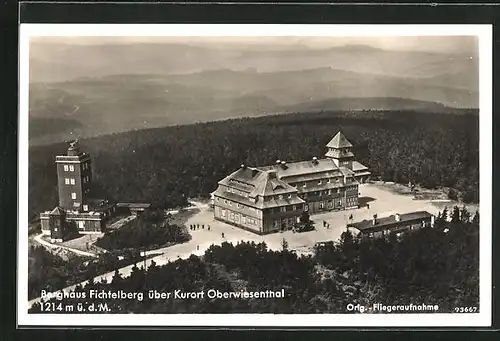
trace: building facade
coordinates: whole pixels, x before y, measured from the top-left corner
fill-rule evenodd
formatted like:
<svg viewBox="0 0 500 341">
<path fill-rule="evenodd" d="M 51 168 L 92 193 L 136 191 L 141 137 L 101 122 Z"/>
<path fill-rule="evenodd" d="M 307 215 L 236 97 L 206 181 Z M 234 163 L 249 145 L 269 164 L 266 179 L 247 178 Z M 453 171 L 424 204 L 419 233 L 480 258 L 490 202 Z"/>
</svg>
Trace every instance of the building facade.
<svg viewBox="0 0 500 341">
<path fill-rule="evenodd" d="M 351 209 L 358 208 L 359 183 L 367 180 L 370 175 L 368 168 L 355 160 L 352 151 L 353 146 L 340 131 L 327 145 L 328 149 L 325 158 L 319 159 L 314 157 L 307 161 L 289 162 L 278 160 L 274 165 L 262 167 L 242 167 L 219 182 L 217 190 L 213 194 L 214 218 L 260 234 L 270 233 L 293 228 L 297 223 L 302 212 L 306 211 L 311 214 L 329 211 Z"/>
<path fill-rule="evenodd" d="M 50 234 L 52 240 L 57 241 L 63 241 L 71 232 L 86 233 L 102 233 L 105 229 L 105 222 L 115 213 L 115 205 L 107 200 L 92 198 L 91 193 L 92 174 L 91 159 L 88 153 L 81 152 L 78 146 L 78 141 L 75 141 L 70 144 L 66 155 L 62 155 L 56 156 L 56 162 L 58 181 L 58 190 L 59 202 L 57 207 L 51 211 L 47 211 L 40 214 L 42 232 L 46 234 Z"/>
<path fill-rule="evenodd" d="M 360 234 L 364 237 L 382 237 L 394 233 L 403 233 L 419 229 L 423 227 L 434 227 L 435 216 L 426 211 L 418 211 L 404 214 L 395 214 L 387 217 L 379 218 L 375 215 L 374 215 L 373 219 L 365 220 L 359 222 L 348 224 L 347 227 L 353 234 Z"/>
</svg>

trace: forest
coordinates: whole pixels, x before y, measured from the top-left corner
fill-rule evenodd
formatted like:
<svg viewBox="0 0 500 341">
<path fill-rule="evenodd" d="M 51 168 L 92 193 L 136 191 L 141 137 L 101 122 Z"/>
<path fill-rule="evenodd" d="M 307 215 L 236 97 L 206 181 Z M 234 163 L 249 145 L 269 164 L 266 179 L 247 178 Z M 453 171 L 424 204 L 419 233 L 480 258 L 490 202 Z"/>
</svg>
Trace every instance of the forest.
<svg viewBox="0 0 500 341">
<path fill-rule="evenodd" d="M 49 292 L 53 292 L 74 284 L 82 282 L 96 276 L 133 263 L 143 259 L 137 252 L 127 250 L 121 254 L 125 257 L 119 260 L 117 253 L 108 253 L 102 254 L 97 259 L 69 254 L 67 260 L 62 259 L 61 257 L 50 252 L 42 246 L 31 246 L 28 252 L 29 261 L 28 270 L 28 298 L 32 299 L 40 296 L 41 289 Z"/>
<path fill-rule="evenodd" d="M 136 220 L 131 224 L 123 227 L 115 231 L 106 232 L 104 236 L 100 238 L 96 241 L 96 245 L 107 250 L 140 249 L 143 248 L 149 249 L 155 249 L 189 241 L 191 237 L 185 226 L 178 226 L 174 224 L 170 224 L 163 216 L 163 211 L 159 210 L 151 212 L 146 211 Z"/>
<path fill-rule="evenodd" d="M 93 162 L 93 196 L 123 201 L 151 202 L 156 207 L 174 207 L 186 205 L 188 197 L 208 196 L 217 186 L 217 182 L 242 164 L 257 166 L 272 164 L 277 159 L 293 161 L 322 157 L 326 151 L 325 146 L 340 129 L 354 145 L 357 160 L 369 167 L 375 179 L 398 182 L 406 184 L 411 181 L 427 188 L 443 187 L 455 189 L 454 196 L 466 202 L 478 202 L 479 166 L 479 117 L 475 109 L 458 114 L 445 114 L 409 111 L 367 111 L 302 113 L 230 120 L 134 131 L 81 140 L 81 148 L 91 154 Z M 64 154 L 68 146 L 63 142 L 55 145 L 31 147 L 29 153 L 29 213 L 32 220 L 39 212 L 53 208 L 57 203 L 57 178 L 54 160 L 56 155 Z"/>
<path fill-rule="evenodd" d="M 288 249 L 284 241 L 282 251 L 269 251 L 264 243 L 242 242 L 235 245 L 224 242 L 221 246 L 211 246 L 202 257 L 194 256 L 184 260 L 180 259 L 161 266 L 154 264 L 145 271 L 135 265 L 130 277 L 124 278 L 117 272 L 110 283 L 92 281 L 83 288 L 77 285 L 76 292 L 87 292 L 91 289 L 136 292 L 145 292 L 144 300 L 95 300 L 88 297 L 84 300 L 67 298 L 61 302 L 72 304 L 80 302 L 95 303 L 106 303 L 111 313 L 346 313 L 347 303 L 368 305 L 378 302 L 390 302 L 394 304 L 438 304 L 440 313 L 452 312 L 456 306 L 479 307 L 479 213 L 473 216 L 464 208 L 455 207 L 449 214 L 446 210 L 438 215 L 434 228 L 428 227 L 398 236 L 394 234 L 379 239 L 361 238 L 345 232 L 339 242 L 317 246 L 313 256 L 299 256 L 293 251 Z M 223 291 L 285 290 L 286 299 L 195 299 L 189 300 L 167 299 L 156 300 L 147 298 L 148 289 L 169 292 L 177 289 L 184 291 L 205 291 L 213 288 Z M 30 308 L 31 313 L 41 312 L 39 303 Z"/>
</svg>

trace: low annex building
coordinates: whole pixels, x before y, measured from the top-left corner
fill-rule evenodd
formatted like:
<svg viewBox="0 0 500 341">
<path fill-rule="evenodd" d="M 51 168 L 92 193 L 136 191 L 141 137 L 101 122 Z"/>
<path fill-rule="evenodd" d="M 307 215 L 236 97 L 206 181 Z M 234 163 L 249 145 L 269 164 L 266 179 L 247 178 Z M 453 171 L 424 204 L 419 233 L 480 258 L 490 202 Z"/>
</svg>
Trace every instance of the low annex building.
<svg viewBox="0 0 500 341">
<path fill-rule="evenodd" d="M 58 189 L 59 205 L 52 210 L 44 212 L 40 214 L 41 227 L 43 233 L 50 235 L 51 240 L 56 241 L 62 241 L 66 239 L 70 231 L 77 231 L 82 234 L 95 233 L 101 233 L 105 231 L 105 222 L 115 213 L 115 204 L 105 199 L 91 198 L 92 169 L 91 164 L 91 159 L 88 153 L 81 152 L 78 146 L 78 140 L 71 142 L 66 155 L 56 156 L 56 161 L 58 180 Z"/>
<path fill-rule="evenodd" d="M 379 218 L 375 214 L 373 219 L 365 220 L 359 222 L 348 224 L 347 228 L 352 232 L 361 234 L 361 236 L 372 237 L 380 237 L 394 233 L 401 233 L 419 229 L 423 227 L 433 227 L 435 218 L 432 214 L 426 211 L 419 211 L 403 214 L 395 214 L 387 217 Z"/>
<path fill-rule="evenodd" d="M 364 182 L 369 178 L 370 174 L 367 167 L 356 161 L 352 152 L 352 145 L 340 131 L 327 145 L 328 150 L 324 158 L 320 159 L 314 157 L 310 160 L 296 162 L 276 161 L 275 165 L 260 167 L 249 167 L 245 165 L 220 181 L 217 190 L 212 193 L 214 212 L 214 218 L 251 231 L 260 234 L 264 234 L 291 229 L 296 225 L 302 213 L 306 211 L 311 214 L 335 210 L 353 209 L 358 208 L 359 184 Z"/>
</svg>

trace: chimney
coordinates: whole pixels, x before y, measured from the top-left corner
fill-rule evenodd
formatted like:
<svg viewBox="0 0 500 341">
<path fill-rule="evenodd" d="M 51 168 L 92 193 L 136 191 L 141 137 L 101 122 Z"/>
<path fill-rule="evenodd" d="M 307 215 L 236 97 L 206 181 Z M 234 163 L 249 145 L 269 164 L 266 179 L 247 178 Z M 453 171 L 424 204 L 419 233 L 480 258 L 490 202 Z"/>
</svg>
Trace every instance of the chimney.
<svg viewBox="0 0 500 341">
<path fill-rule="evenodd" d="M 375 225 L 377 224 L 377 214 L 375 214 L 373 215 L 372 224 Z"/>
<path fill-rule="evenodd" d="M 315 165 L 319 164 L 318 163 L 317 157 L 313 157 L 312 160 L 313 164 Z"/>
<path fill-rule="evenodd" d="M 395 219 L 397 222 L 401 221 L 401 218 L 399 213 L 396 213 L 395 215 Z"/>
<path fill-rule="evenodd" d="M 241 164 L 241 168 L 244 169 L 246 169 L 246 165 L 245 164 Z"/>
<path fill-rule="evenodd" d="M 278 158 L 278 160 L 276 160 L 276 164 L 279 165 L 281 164 L 281 162 Z"/>
<path fill-rule="evenodd" d="M 281 166 L 283 169 L 287 169 L 286 161 L 281 161 Z"/>
</svg>

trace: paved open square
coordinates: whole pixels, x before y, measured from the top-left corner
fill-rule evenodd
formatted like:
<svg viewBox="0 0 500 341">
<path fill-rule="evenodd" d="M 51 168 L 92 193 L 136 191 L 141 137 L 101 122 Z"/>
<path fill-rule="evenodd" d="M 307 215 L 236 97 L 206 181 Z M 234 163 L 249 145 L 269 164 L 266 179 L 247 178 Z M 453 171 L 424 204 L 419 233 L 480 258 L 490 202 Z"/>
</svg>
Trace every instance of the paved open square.
<svg viewBox="0 0 500 341">
<path fill-rule="evenodd" d="M 446 204 L 450 208 L 455 204 L 451 202 L 446 203 L 440 202 L 435 203 L 429 200 L 414 200 L 412 195 L 403 195 L 387 189 L 381 184 L 361 184 L 360 188 L 360 208 L 351 210 L 331 212 L 316 214 L 311 216 L 316 229 L 312 231 L 299 233 L 288 231 L 261 236 L 213 219 L 213 210 L 205 203 L 195 203 L 200 210 L 188 218 L 185 226 L 196 225 L 197 229 L 190 232 L 193 238 L 190 242 L 155 251 L 164 252 L 164 258 L 173 260 L 178 257 L 182 258 L 192 253 L 201 255 L 212 244 L 218 245 L 225 241 L 234 243 L 241 241 L 265 242 L 270 249 L 281 250 L 283 238 L 287 241 L 289 248 L 304 252 L 313 247 L 318 242 L 337 240 L 346 229 L 346 225 L 349 221 L 351 214 L 354 222 L 372 218 L 375 213 L 380 217 L 388 216 L 395 213 L 407 213 L 417 211 L 426 211 L 436 215 Z M 325 221 L 330 228 L 324 226 Z M 475 207 L 470 209 L 475 212 Z"/>
</svg>

